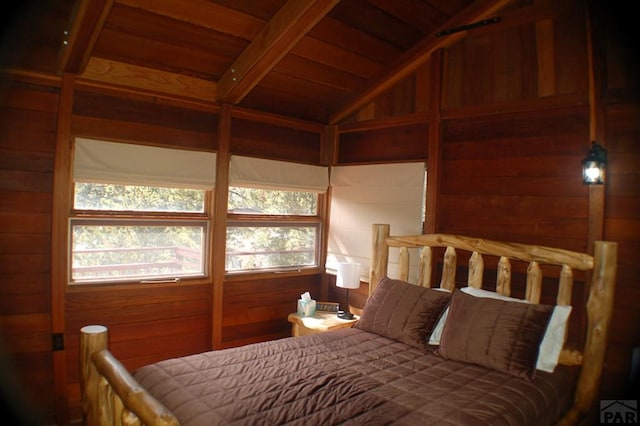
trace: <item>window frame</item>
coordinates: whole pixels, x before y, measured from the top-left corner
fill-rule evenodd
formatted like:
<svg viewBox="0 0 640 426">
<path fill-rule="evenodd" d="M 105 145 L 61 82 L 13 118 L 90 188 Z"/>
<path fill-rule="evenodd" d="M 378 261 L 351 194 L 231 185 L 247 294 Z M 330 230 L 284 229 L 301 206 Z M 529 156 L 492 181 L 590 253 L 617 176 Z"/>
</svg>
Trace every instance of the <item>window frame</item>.
<svg viewBox="0 0 640 426">
<path fill-rule="evenodd" d="M 245 279 L 250 275 L 261 276 L 268 274 L 280 274 L 284 273 L 297 274 L 304 274 L 317 273 L 323 269 L 325 254 L 324 255 L 325 239 L 324 231 L 325 227 L 325 215 L 327 199 L 327 193 L 316 193 L 317 198 L 315 215 L 283 215 L 251 213 L 233 213 L 229 211 L 227 202 L 226 230 L 232 227 L 273 227 L 297 225 L 316 227 L 315 256 L 315 265 L 267 268 L 246 270 L 227 270 L 226 266 L 227 248 L 225 236 L 224 259 L 225 277 L 229 278 L 238 277 Z M 265 188 L 249 187 L 254 189 L 263 189 Z M 312 192 L 310 191 L 296 191 L 300 192 Z M 246 188 L 250 186 L 242 186 Z"/>
<path fill-rule="evenodd" d="M 212 279 L 211 262 L 211 247 L 213 222 L 212 218 L 213 212 L 213 190 L 204 190 L 203 212 L 170 212 L 148 211 L 114 210 L 98 210 L 74 209 L 76 182 L 72 180 L 70 184 L 70 212 L 68 218 L 67 270 L 66 275 L 67 287 L 72 288 L 89 288 L 103 286 L 124 286 L 129 287 L 137 285 L 179 283 L 190 282 L 188 283 L 208 282 Z M 202 260 L 203 269 L 202 274 L 172 278 L 166 277 L 125 278 L 78 281 L 73 280 L 73 229 L 74 223 L 83 223 L 95 224 L 102 224 L 118 226 L 162 226 L 159 224 L 167 224 L 171 226 L 198 225 L 204 228 Z"/>
</svg>

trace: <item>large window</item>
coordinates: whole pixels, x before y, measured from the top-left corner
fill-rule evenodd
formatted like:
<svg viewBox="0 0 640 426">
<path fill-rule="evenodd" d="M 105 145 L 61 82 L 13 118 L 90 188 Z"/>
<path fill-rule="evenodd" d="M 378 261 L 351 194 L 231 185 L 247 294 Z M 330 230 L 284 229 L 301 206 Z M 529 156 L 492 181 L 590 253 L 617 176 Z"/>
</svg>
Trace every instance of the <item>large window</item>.
<svg viewBox="0 0 640 426">
<path fill-rule="evenodd" d="M 176 281 L 185 278 L 202 277 L 208 274 L 206 261 L 208 250 L 210 214 L 209 202 L 214 182 L 214 172 L 203 168 L 215 170 L 215 156 L 211 154 L 80 139 L 75 144 L 73 206 L 70 219 L 70 283 L 75 284 L 118 282 L 153 282 Z"/>
<path fill-rule="evenodd" d="M 226 252 L 226 271 L 231 272 L 246 272 L 284 270 L 294 270 L 318 266 L 320 245 L 321 225 L 320 204 L 328 183 L 327 168 L 243 157 L 232 157 L 230 172 L 231 185 L 229 189 Z"/>
</svg>

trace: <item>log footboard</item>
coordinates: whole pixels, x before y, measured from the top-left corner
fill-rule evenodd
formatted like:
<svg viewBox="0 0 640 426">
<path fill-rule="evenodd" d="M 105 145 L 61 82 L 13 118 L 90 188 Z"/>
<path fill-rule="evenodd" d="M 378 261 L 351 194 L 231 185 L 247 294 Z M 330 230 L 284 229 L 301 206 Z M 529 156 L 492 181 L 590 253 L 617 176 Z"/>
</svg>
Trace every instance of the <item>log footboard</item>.
<svg viewBox="0 0 640 426">
<path fill-rule="evenodd" d="M 108 333 L 106 327 L 98 325 L 90 325 L 82 328 L 81 333 L 80 351 L 81 357 L 81 383 L 84 424 L 88 426 L 99 425 L 179 425 L 178 421 L 173 414 L 142 387 L 137 382 L 120 362 L 107 350 L 108 340 Z"/>
</svg>

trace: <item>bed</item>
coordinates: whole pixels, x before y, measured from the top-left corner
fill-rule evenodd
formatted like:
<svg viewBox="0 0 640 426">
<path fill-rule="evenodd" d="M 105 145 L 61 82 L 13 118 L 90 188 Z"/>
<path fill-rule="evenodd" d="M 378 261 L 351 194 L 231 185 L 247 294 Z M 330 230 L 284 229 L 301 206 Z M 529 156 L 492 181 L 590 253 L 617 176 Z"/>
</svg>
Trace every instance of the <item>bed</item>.
<svg viewBox="0 0 640 426">
<path fill-rule="evenodd" d="M 389 225 L 373 225 L 369 297 L 358 322 L 351 328 L 209 352 L 158 362 L 129 373 L 108 350 L 108 329 L 96 324 L 81 329 L 81 387 L 85 424 L 211 425 L 216 424 L 258 425 L 405 424 L 511 425 L 576 424 L 589 413 L 597 399 L 613 302 L 617 249 L 614 242 L 595 242 L 593 255 L 553 248 L 441 234 L 391 236 Z M 587 304 L 582 308 L 587 316 L 585 336 L 578 348 L 565 345 L 568 317 L 583 301 L 572 301 L 574 273 L 589 282 Z M 519 275 L 524 262 L 525 301 L 511 297 L 512 276 Z M 552 275 L 556 304 L 540 303 L 543 287 L 550 285 L 548 274 Z M 388 277 L 389 249 L 398 253 L 397 277 Z M 416 284 L 408 284 L 409 270 L 418 268 Z M 420 259 L 410 260 L 417 247 Z M 466 276 L 460 279 L 461 264 Z M 468 263 L 458 261 L 468 256 Z"/>
</svg>

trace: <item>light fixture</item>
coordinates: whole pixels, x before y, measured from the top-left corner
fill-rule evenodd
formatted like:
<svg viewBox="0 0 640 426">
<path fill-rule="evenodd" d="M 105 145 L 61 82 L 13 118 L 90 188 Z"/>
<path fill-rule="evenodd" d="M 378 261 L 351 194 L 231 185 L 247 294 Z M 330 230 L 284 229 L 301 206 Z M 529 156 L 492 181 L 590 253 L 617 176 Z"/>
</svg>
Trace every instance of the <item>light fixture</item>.
<svg viewBox="0 0 640 426">
<path fill-rule="evenodd" d="M 603 147 L 594 141 L 586 158 L 582 162 L 583 183 L 591 185 L 594 184 L 603 184 L 607 159 L 607 153 L 604 147 Z"/>
<path fill-rule="evenodd" d="M 346 309 L 342 309 L 337 312 L 337 316 L 342 319 L 353 319 L 354 317 L 349 308 L 349 289 L 356 289 L 360 287 L 360 264 L 354 263 L 342 262 L 338 264 L 336 282 L 336 286 L 342 288 L 346 288 Z"/>
</svg>

